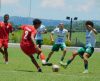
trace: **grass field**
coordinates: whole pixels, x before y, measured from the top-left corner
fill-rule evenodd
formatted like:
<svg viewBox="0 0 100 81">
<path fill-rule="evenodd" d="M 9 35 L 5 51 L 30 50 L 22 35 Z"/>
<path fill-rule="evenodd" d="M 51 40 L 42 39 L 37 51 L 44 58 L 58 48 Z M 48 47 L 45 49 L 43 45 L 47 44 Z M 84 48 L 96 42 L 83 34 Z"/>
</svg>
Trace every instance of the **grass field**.
<svg viewBox="0 0 100 81">
<path fill-rule="evenodd" d="M 89 60 L 89 72 L 91 73 L 87 74 L 82 74 L 83 70 L 84 70 L 83 65 L 83 61 L 77 56 L 75 60 L 72 63 L 67 69 L 65 69 L 61 67 L 60 66 L 60 71 L 56 73 L 51 71 L 53 70 L 50 68 L 52 67 L 42 66 L 40 60 L 37 60 L 38 62 L 41 66 L 43 70 L 43 73 L 38 73 L 36 69 L 32 63 L 31 62 L 29 58 L 25 55 L 23 53 L 19 48 L 9 48 L 9 63 L 8 65 L 4 64 L 4 62 L 1 53 L 0 56 L 0 81 L 100 81 L 100 57 L 99 52 L 97 53 L 96 51 L 94 54 Z M 50 62 L 53 62 L 55 64 L 59 64 L 61 53 L 62 52 L 55 52 L 54 56 L 51 58 Z M 46 55 L 47 57 L 47 55 L 50 50 L 48 49 L 43 49 L 43 50 Z M 68 52 L 65 59 L 67 59 L 68 59 L 71 54 L 71 52 Z M 67 60 L 63 60 L 65 61 Z"/>
</svg>

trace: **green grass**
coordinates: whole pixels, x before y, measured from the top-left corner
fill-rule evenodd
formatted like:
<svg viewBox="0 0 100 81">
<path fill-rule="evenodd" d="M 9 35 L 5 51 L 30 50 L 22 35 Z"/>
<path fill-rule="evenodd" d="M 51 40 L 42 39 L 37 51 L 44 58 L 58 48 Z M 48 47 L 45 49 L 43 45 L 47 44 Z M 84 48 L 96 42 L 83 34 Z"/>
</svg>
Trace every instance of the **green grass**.
<svg viewBox="0 0 100 81">
<path fill-rule="evenodd" d="M 9 63 L 8 65 L 4 64 L 4 62 L 1 53 L 0 56 L 0 81 L 100 81 L 100 59 L 99 61 L 100 57 L 99 52 L 97 53 L 95 52 L 93 56 L 89 59 L 89 72 L 91 73 L 87 74 L 82 74 L 82 72 L 84 69 L 83 65 L 83 61 L 77 56 L 76 58 L 72 63 L 67 69 L 63 69 L 65 68 L 60 67 L 60 71 L 56 73 L 52 71 L 51 67 L 43 66 L 42 67 L 41 62 L 40 60 L 37 60 L 38 62 L 41 66 L 43 71 L 43 73 L 38 73 L 36 69 L 32 63 L 31 62 L 29 58 L 25 55 L 23 53 L 20 49 L 21 48 L 9 48 Z M 51 59 L 50 58 L 50 62 L 54 62 L 52 63 L 57 64 L 59 65 L 60 57 L 62 52 L 60 50 L 59 52 L 55 52 L 55 53 Z M 50 51 L 50 49 L 43 49 L 43 50 L 46 55 L 47 56 Z M 68 52 L 65 59 L 68 59 L 71 55 L 71 52 Z M 63 60 L 65 61 L 67 60 Z"/>
</svg>

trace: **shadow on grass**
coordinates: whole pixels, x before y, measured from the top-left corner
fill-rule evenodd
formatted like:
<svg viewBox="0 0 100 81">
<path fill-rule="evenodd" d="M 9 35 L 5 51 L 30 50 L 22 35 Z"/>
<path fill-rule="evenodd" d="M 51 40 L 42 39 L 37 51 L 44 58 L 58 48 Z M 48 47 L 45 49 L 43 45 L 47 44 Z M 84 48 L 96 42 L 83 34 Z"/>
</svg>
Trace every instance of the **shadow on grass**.
<svg viewBox="0 0 100 81">
<path fill-rule="evenodd" d="M 24 70 L 16 70 L 14 71 L 25 72 L 36 72 L 36 71 Z"/>
</svg>

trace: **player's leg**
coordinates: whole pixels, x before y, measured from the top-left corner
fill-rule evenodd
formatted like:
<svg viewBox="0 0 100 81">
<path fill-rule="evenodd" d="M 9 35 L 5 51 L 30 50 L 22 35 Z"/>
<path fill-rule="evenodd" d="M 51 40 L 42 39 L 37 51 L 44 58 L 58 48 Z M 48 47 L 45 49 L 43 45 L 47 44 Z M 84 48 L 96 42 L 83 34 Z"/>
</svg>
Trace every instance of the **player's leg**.
<svg viewBox="0 0 100 81">
<path fill-rule="evenodd" d="M 2 43 L 3 43 L 1 39 L 0 42 L 0 51 L 3 56 L 4 56 L 4 52 L 2 48 Z"/>
<path fill-rule="evenodd" d="M 32 62 L 36 67 L 38 71 L 38 72 L 42 72 L 42 70 L 38 64 L 35 59 L 32 55 L 29 55 L 30 58 Z"/>
<path fill-rule="evenodd" d="M 51 51 L 48 55 L 46 61 L 47 63 L 49 61 L 51 57 L 54 53 L 54 51 L 58 51 L 59 49 L 59 45 L 55 44 L 54 44 Z"/>
<path fill-rule="evenodd" d="M 72 54 L 72 55 L 68 61 L 67 62 L 67 66 L 71 63 L 78 54 L 77 50 L 76 52 L 75 50 Z"/>
<path fill-rule="evenodd" d="M 54 52 L 55 51 L 51 51 L 48 56 L 46 60 L 46 62 L 48 62 L 53 54 Z"/>
<path fill-rule="evenodd" d="M 4 56 L 4 52 L 2 48 L 0 48 L 0 51 L 3 56 Z"/>
<path fill-rule="evenodd" d="M 8 47 L 8 39 L 5 39 L 4 42 L 4 51 L 5 59 L 5 63 L 8 64 L 8 49 L 7 51 Z"/>
<path fill-rule="evenodd" d="M 67 62 L 68 63 L 62 63 L 60 64 L 66 68 L 74 59 L 78 54 L 82 59 L 83 57 L 83 55 L 85 51 L 85 49 L 86 48 L 82 47 L 80 48 L 76 51 L 74 51 L 72 52 L 72 56 L 70 58 Z"/>
<path fill-rule="evenodd" d="M 85 71 L 82 73 L 88 73 L 88 58 L 91 57 L 92 53 L 93 55 L 94 49 L 93 47 L 88 47 L 90 48 L 87 48 L 83 56 L 84 64 Z"/>
<path fill-rule="evenodd" d="M 39 54 L 37 54 L 37 59 L 39 59 Z M 42 46 L 38 45 L 39 48 L 42 48 L 40 47 Z"/>
<path fill-rule="evenodd" d="M 77 51 L 73 51 L 72 54 L 73 55 L 69 58 L 70 59 L 66 61 L 68 62 L 64 63 L 62 63 L 64 62 L 60 63 L 65 69 L 74 59 L 78 54 L 78 52 Z"/>
<path fill-rule="evenodd" d="M 37 40 L 36 42 L 39 48 L 41 48 L 42 42 L 42 40 Z M 37 56 L 37 59 L 39 59 L 39 53 Z"/>
<path fill-rule="evenodd" d="M 66 54 L 67 50 L 65 43 L 63 43 L 63 45 L 62 43 L 60 47 L 63 52 L 61 59 L 61 63 L 63 61 Z"/>
<path fill-rule="evenodd" d="M 38 54 L 39 54 L 40 58 L 42 62 L 42 65 L 45 66 L 45 65 L 50 66 L 53 64 L 51 63 L 46 62 L 44 53 L 43 53 L 41 49 L 35 52 Z"/>
<path fill-rule="evenodd" d="M 85 53 L 84 52 L 83 58 L 84 62 L 84 66 L 85 70 L 83 73 L 88 73 L 88 58 L 91 56 L 89 54 Z"/>
<path fill-rule="evenodd" d="M 5 59 L 5 63 L 8 64 L 8 52 L 7 48 L 4 48 Z"/>
</svg>

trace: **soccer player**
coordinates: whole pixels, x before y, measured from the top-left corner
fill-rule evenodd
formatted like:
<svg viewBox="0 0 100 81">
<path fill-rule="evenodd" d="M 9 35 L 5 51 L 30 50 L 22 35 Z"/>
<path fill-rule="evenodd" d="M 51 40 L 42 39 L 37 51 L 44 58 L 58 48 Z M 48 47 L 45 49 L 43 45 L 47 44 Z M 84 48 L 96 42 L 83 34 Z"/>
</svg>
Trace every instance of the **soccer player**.
<svg viewBox="0 0 100 81">
<path fill-rule="evenodd" d="M 33 21 L 33 25 L 23 25 L 20 27 L 23 31 L 22 39 L 20 43 L 20 46 L 22 50 L 25 54 L 29 56 L 32 62 L 36 67 L 38 70 L 38 72 L 42 72 L 41 68 L 40 67 L 36 61 L 33 55 L 36 53 L 40 55 L 40 59 L 42 60 L 42 64 L 45 65 L 51 65 L 51 64 L 46 62 L 45 59 L 45 58 L 44 54 L 43 54 L 41 49 L 36 45 L 35 37 L 37 32 L 37 30 L 40 26 L 41 25 L 41 21 L 38 19 L 34 19 Z"/>
<path fill-rule="evenodd" d="M 9 16 L 10 15 L 6 14 L 4 16 L 4 21 L 0 22 L 0 51 L 3 55 L 5 59 L 5 63 L 8 64 L 8 49 L 7 51 L 9 38 L 9 33 L 13 31 L 13 29 L 11 23 L 8 22 L 9 18 Z"/>
<path fill-rule="evenodd" d="M 43 39 L 42 34 L 46 34 L 47 32 L 47 31 L 44 25 L 42 25 L 37 29 L 37 33 L 35 38 L 36 40 L 36 44 L 37 44 L 40 49 L 43 41 Z M 39 55 L 37 57 L 39 60 Z"/>
<path fill-rule="evenodd" d="M 59 26 L 52 31 L 50 37 L 52 42 L 54 42 L 54 44 L 51 51 L 48 56 L 46 60 L 46 62 L 48 62 L 52 55 L 52 53 L 53 55 L 55 51 L 59 51 L 59 47 L 63 52 L 62 57 L 61 56 L 61 61 L 59 62 L 62 62 L 63 61 L 66 54 L 66 50 L 67 51 L 65 42 L 66 40 L 70 41 L 69 38 L 68 30 L 64 28 L 64 24 L 62 23 L 60 23 Z M 53 35 L 57 36 L 56 37 L 55 42 L 54 41 Z"/>
<path fill-rule="evenodd" d="M 66 62 L 68 63 L 62 63 L 60 64 L 66 68 L 74 59 L 78 54 L 81 58 L 82 58 L 84 62 L 84 66 L 85 70 L 83 73 L 88 73 L 88 60 L 92 55 L 93 54 L 96 41 L 95 36 L 97 33 L 96 29 L 94 27 L 94 23 L 91 21 L 86 21 L 85 26 L 86 24 L 86 45 L 85 46 L 80 48 L 72 53 L 72 55 L 68 61 Z"/>
</svg>

